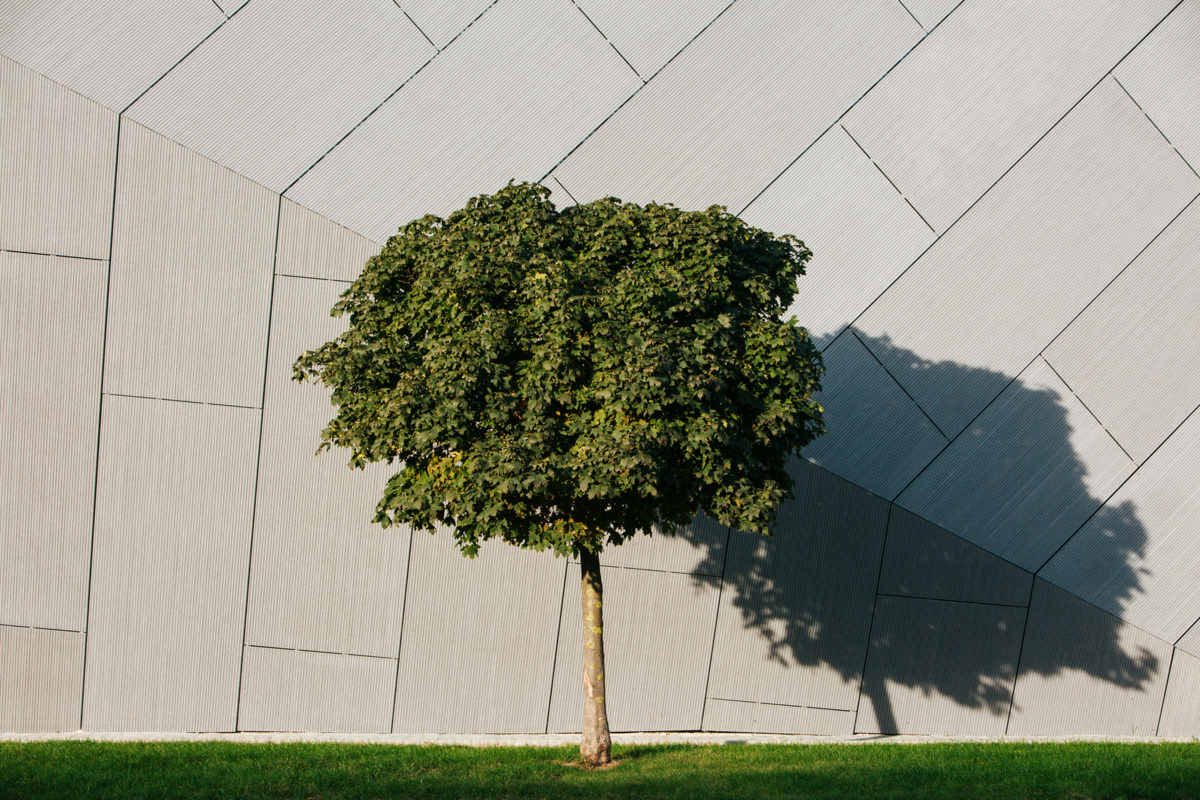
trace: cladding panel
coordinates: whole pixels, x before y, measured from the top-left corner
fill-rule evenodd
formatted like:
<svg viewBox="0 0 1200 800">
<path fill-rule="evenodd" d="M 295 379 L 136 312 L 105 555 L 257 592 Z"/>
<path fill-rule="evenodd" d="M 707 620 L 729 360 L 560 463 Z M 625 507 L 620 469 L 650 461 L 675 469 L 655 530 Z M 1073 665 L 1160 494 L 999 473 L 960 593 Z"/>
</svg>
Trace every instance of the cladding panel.
<svg viewBox="0 0 1200 800">
<path fill-rule="evenodd" d="M 897 504 L 1028 571 L 1036 572 L 1135 469 L 1135 465 L 1044 361 L 1038 358 L 897 499 Z"/>
<path fill-rule="evenodd" d="M 1194 168 L 1200 169 L 1200 116 L 1195 113 L 1200 98 L 1200 51 L 1196 44 L 1200 39 L 1200 4 L 1194 0 L 1187 0 L 1178 5 L 1171 13 L 1114 71 L 1114 75 L 1156 125 Z"/>
<path fill-rule="evenodd" d="M 944 433 L 954 438 L 1002 388 L 994 380 L 962 379 L 967 365 L 1011 378 L 1023 369 L 1200 190 L 1200 183 L 1113 80 L 1101 83 L 958 223 L 919 259 L 854 325 L 873 338 L 890 337 L 939 369 L 914 369 L 900 358 L 879 357 Z"/>
<path fill-rule="evenodd" d="M 0 59 L 0 147 L 0 249 L 108 259 L 112 216 L 112 188 L 116 159 L 117 114 L 4 57 Z"/>
<path fill-rule="evenodd" d="M 495 192 L 511 179 L 536 181 L 640 85 L 640 81 L 570 2 L 547 4 L 521 0 L 492 8 L 450 48 L 434 60 L 290 189 L 287 196 L 370 239 L 382 241 L 408 220 L 430 213 L 442 215 L 462 206 L 471 195 Z"/>
<path fill-rule="evenodd" d="M 797 295 L 786 315 L 792 315 L 822 343 L 837 335 L 872 303 L 933 241 L 936 236 L 839 125 L 829 130 L 740 214 L 750 224 L 779 234 L 791 233 L 802 239 L 813 253 L 806 276 L 797 283 Z"/>
<path fill-rule="evenodd" d="M 93 731 L 231 731 L 235 729 L 252 515 L 255 447 L 260 414 L 255 410 L 186 403 L 108 396 L 104 399 L 90 603 L 83 727 Z"/>
<path fill-rule="evenodd" d="M 0 732 L 61 732 L 79 730 L 83 671 L 84 637 L 83 633 L 0 625 Z"/>
<path fill-rule="evenodd" d="M 1172 658 L 1165 696 L 1156 735 L 1163 737 L 1195 737 L 1200 734 L 1200 658 L 1176 648 Z"/>
<path fill-rule="evenodd" d="M 856 708 L 862 666 L 868 643 L 871 612 L 888 511 L 888 502 L 804 461 L 791 464 L 797 480 L 792 499 L 782 505 L 772 539 L 734 531 L 724 574 L 708 696 L 722 699 L 849 710 Z"/>
<path fill-rule="evenodd" d="M 1158 724 L 1172 646 L 1041 580 L 1035 581 L 1008 729 L 1009 736 L 1083 735 L 1152 735 Z"/>
<path fill-rule="evenodd" d="M 381 245 L 364 238 L 284 197 L 281 206 L 275 269 L 276 274 L 351 281 L 358 276 L 367 260 L 381 250 Z"/>
<path fill-rule="evenodd" d="M 321 430 L 336 413 L 325 387 L 292 381 L 292 361 L 307 349 L 314 349 L 344 331 L 349 320 L 330 318 L 327 313 L 345 284 L 330 281 L 277 277 L 275 290 L 259 463 L 252 564 L 250 574 L 246 640 L 251 644 L 395 658 L 399 645 L 404 585 L 410 535 L 406 528 L 384 529 L 370 522 L 391 469 L 380 463 L 361 471 L 347 468 L 348 453 L 340 449 L 317 454 Z"/>
<path fill-rule="evenodd" d="M 105 362 L 104 391 L 112 393 L 258 407 L 261 401 L 279 196 L 132 122 L 123 122 L 121 132 Z"/>
<path fill-rule="evenodd" d="M 1153 456 L 1129 479 L 1038 574 L 1129 623 L 1173 643 L 1200 617 L 1200 541 L 1195 534 L 1200 527 L 1200 486 L 1196 478 L 1200 455 L 1200 414 L 1193 413 Z"/>
<path fill-rule="evenodd" d="M 1005 732 L 1025 620 L 1025 609 L 981 604 L 883 596 L 877 602 L 855 728 L 855 733 L 912 734 L 941 734 L 971 736 L 1001 736 Z"/>
<path fill-rule="evenodd" d="M 1027 606 L 1032 588 L 1032 574 L 937 526 L 896 505 L 890 514 L 879 587 L 880 594 L 1014 606 Z"/>
<path fill-rule="evenodd" d="M 0 53 L 109 108 L 120 112 L 226 20 L 224 14 L 209 0 L 131 0 L 117 4 L 97 0 L 63 3 L 52 0 L 8 0 L 0 26 Z"/>
<path fill-rule="evenodd" d="M 0 545 L 0 622 L 80 631 L 85 628 L 100 401 L 100 369 L 103 339 L 106 262 L 0 252 L 0 272 L 5 284 L 0 296 L 0 360 L 7 377 L 0 385 Z"/>
<path fill-rule="evenodd" d="M 937 456 L 948 443 L 944 437 L 851 331 L 840 336 L 823 354 L 826 371 L 818 398 L 825 410 L 823 416 L 828 431 L 803 451 L 804 458 L 886 499 L 892 499 Z"/>
<path fill-rule="evenodd" d="M 1167 14 L 1175 0 L 1104 4 L 1080 0 L 1046 3 L 1035 0 L 1008 0 L 1004 2 L 965 3 L 952 14 L 847 115 L 845 126 L 939 232 L 943 232 Z"/>
<path fill-rule="evenodd" d="M 1120 274 L 1046 350 L 1045 357 L 1136 462 L 1142 463 L 1200 402 L 1200 388 L 1194 378 L 1200 370 L 1200 281 L 1196 280 L 1196 253 L 1200 251 L 1200 200 L 1195 200 Z"/>
<path fill-rule="evenodd" d="M 329 653 L 254 647 L 245 647 L 237 730 L 242 731 L 310 731 L 356 733 L 390 733 L 392 704 L 395 688 L 396 659 L 392 658 L 375 658 Z"/>
<path fill-rule="evenodd" d="M 686 210 L 722 204 L 736 214 L 827 129 L 920 38 L 922 31 L 900 4 L 887 0 L 848 4 L 824 0 L 800 6 L 781 0 L 744 0 L 736 3 L 560 165 L 553 172 L 580 203 L 611 194 L 632 202 L 671 202 Z M 770 92 L 747 91 L 747 87 L 771 85 Z"/>
<path fill-rule="evenodd" d="M 855 713 L 851 711 L 726 700 L 710 698 L 706 701 L 703 730 L 707 732 L 738 732 L 768 734 L 795 734 L 849 736 L 854 732 Z"/>
<path fill-rule="evenodd" d="M 474 562 L 460 556 L 449 531 L 439 531 L 436 535 L 414 534 L 406 596 L 393 731 L 397 733 L 540 733 L 545 731 L 560 610 L 563 600 L 564 563 L 544 553 L 524 551 L 495 540 L 484 544 Z"/>
<path fill-rule="evenodd" d="M 284 190 L 380 104 L 436 52 L 394 3 L 377 0 L 258 0 L 241 11 L 191 55 L 130 107 L 127 117 L 277 192 Z"/>
<path fill-rule="evenodd" d="M 615 731 L 700 730 L 719 591 L 715 581 L 698 576 L 634 569 L 608 568 L 603 573 L 604 588 L 605 704 L 610 728 Z M 547 732 L 575 732 L 581 729 L 584 703 L 582 622 L 579 569 L 573 565 L 568 570 L 559 631 Z"/>
<path fill-rule="evenodd" d="M 677 0 L 671 2 L 647 3 L 636 0 L 575 0 L 579 7 L 628 62 L 643 80 L 648 80 L 695 37 L 728 6 L 732 5 L 732 0 L 701 0 L 697 2 L 684 2 Z"/>
</svg>

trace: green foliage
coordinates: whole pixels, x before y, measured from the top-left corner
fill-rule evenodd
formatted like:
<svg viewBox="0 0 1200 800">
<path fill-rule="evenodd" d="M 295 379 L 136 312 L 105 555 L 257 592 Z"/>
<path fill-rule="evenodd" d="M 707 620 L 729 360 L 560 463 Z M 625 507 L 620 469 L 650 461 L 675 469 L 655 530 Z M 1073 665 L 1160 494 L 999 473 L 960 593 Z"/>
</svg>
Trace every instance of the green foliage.
<svg viewBox="0 0 1200 800">
<path fill-rule="evenodd" d="M 821 409 L 814 399 L 823 370 L 820 355 L 805 330 L 781 319 L 810 254 L 801 241 L 752 228 L 717 206 L 695 213 L 653 204 L 644 207 L 609 198 L 557 212 L 541 186 L 511 184 L 494 195 L 477 197 L 445 220 L 429 215 L 401 227 L 338 302 L 331 313 L 351 317 L 347 333 L 296 360 L 294 378 L 318 380 L 330 387 L 338 413 L 322 434 L 324 444 L 349 448 L 353 467 L 379 461 L 403 464 L 388 483 L 374 521 L 432 530 L 437 523 L 452 526 L 462 552 L 472 557 L 488 538 L 563 555 L 616 543 L 656 525 L 669 534 L 702 509 L 717 521 L 745 530 L 765 533 L 792 485 L 784 466 L 787 457 L 822 433 Z"/>
</svg>

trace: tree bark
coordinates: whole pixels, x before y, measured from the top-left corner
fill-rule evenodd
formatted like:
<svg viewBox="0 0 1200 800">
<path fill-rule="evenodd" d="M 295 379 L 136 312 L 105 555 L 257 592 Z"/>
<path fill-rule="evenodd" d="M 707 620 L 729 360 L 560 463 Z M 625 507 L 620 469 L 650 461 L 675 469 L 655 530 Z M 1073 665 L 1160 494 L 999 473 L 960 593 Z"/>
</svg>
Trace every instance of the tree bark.
<svg viewBox="0 0 1200 800">
<path fill-rule="evenodd" d="M 592 766 L 601 766 L 611 763 L 611 741 L 606 710 L 603 640 L 602 603 L 603 592 L 598 554 L 580 549 L 584 656 L 584 719 L 582 731 L 581 754 L 584 762 Z"/>
</svg>

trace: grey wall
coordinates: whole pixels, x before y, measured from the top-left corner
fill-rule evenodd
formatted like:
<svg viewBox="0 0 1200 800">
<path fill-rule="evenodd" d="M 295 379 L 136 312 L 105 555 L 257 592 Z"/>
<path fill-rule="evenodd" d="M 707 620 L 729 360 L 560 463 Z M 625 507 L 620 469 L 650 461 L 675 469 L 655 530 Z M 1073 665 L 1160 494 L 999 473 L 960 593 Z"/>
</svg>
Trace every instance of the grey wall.
<svg viewBox="0 0 1200 800">
<path fill-rule="evenodd" d="M 1200 1 L 716 0 L 677 8 L 628 0 L 357 0 L 340 3 L 231 0 L 113 3 L 17 0 L 0 21 L 0 604 L 0 730 L 483 732 L 575 731 L 580 723 L 578 565 L 491 545 L 472 563 L 456 555 L 449 539 L 369 524 L 387 469 L 347 470 L 343 452 L 312 455 L 330 410 L 323 390 L 289 381 L 292 359 L 342 330 L 325 312 L 397 226 L 426 212 L 444 214 L 512 179 L 543 182 L 560 206 L 607 195 L 700 208 L 721 203 L 753 224 L 802 237 L 816 254 L 792 310 L 825 351 L 828 433 L 792 465 L 798 488 L 769 540 L 700 520 L 677 538 L 643 538 L 604 555 L 613 729 L 822 733 L 1200 735 L 1200 547 L 1200 382 L 1200 200 Z"/>
</svg>

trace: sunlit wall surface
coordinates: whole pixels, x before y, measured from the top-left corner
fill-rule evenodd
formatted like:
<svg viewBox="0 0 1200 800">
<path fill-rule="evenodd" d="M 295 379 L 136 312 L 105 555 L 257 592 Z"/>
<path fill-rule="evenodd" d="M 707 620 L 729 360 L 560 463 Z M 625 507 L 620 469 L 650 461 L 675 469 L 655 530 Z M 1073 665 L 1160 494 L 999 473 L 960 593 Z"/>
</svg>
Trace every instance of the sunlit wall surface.
<svg viewBox="0 0 1200 800">
<path fill-rule="evenodd" d="M 290 382 L 291 361 L 342 330 L 326 312 L 363 263 L 400 224 L 428 212 L 444 214 L 512 179 L 542 182 L 560 206 L 607 196 L 701 208 L 720 203 L 758 227 L 799 235 L 816 252 L 793 311 L 825 351 L 828 432 L 794 465 L 798 488 L 768 540 L 699 520 L 680 538 L 645 538 L 605 554 L 611 725 L 616 729 L 816 733 L 1200 735 L 1200 76 L 1200 0 L 806 0 L 456 0 L 134 0 L 130 2 L 7 0 L 0 27 L 0 731 L 571 732 L 581 724 L 578 566 L 497 545 L 466 562 L 448 538 L 369 525 L 387 470 L 348 471 L 343 453 L 312 455 L 331 409 L 322 389 Z"/>
</svg>

